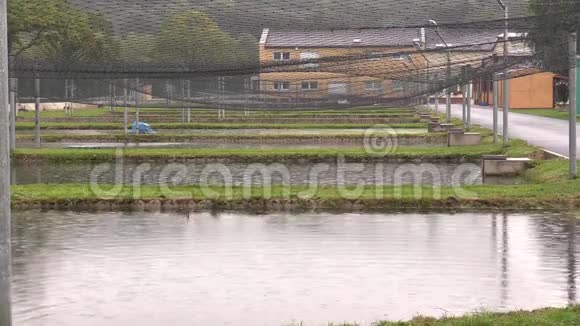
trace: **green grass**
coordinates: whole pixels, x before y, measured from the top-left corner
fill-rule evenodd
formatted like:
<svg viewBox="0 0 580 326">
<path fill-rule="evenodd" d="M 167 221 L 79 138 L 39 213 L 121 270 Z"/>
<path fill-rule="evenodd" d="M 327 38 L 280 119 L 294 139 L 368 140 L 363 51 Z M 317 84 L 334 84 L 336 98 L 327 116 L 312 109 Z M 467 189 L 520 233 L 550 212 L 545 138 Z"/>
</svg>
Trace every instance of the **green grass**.
<svg viewBox="0 0 580 326">
<path fill-rule="evenodd" d="M 580 306 L 571 306 L 564 308 L 548 308 L 531 311 L 516 311 L 504 313 L 500 313 L 484 312 L 468 314 L 463 316 L 451 317 L 444 317 L 439 319 L 428 317 L 418 316 L 408 321 L 379 321 L 370 325 L 375 326 L 573 326 L 580 325 Z M 345 322 L 347 323 L 329 323 L 328 326 L 358 326 L 358 324 Z M 300 323 L 294 323 L 284 326 L 304 326 Z"/>
<path fill-rule="evenodd" d="M 73 117 L 98 117 L 105 116 L 109 114 L 108 108 L 91 108 L 87 109 L 75 109 L 73 112 Z M 58 111 L 40 111 L 41 119 L 46 118 L 62 118 L 66 117 L 65 113 L 62 109 Z M 35 111 L 28 111 L 26 112 L 19 112 L 17 117 L 24 118 L 35 118 Z"/>
<path fill-rule="evenodd" d="M 427 128 L 426 123 L 377 124 L 360 124 L 354 123 L 332 124 L 304 124 L 250 123 L 193 123 L 189 124 L 175 123 L 151 123 L 152 129 L 354 129 L 377 128 L 409 129 L 416 128 Z M 46 130 L 118 130 L 123 129 L 122 123 L 92 123 L 58 122 L 48 122 L 46 123 L 41 123 L 41 129 Z M 33 130 L 35 126 L 33 122 L 17 122 L 16 127 L 17 130 Z"/>
<path fill-rule="evenodd" d="M 215 158 L 238 159 L 247 161 L 248 159 L 274 161 L 278 160 L 295 159 L 326 160 L 335 158 L 340 155 L 350 159 L 363 159 L 371 157 L 379 157 L 405 159 L 465 159 L 469 160 L 478 158 L 486 154 L 507 154 L 515 156 L 527 156 L 537 150 L 523 142 L 513 141 L 509 146 L 503 148 L 499 145 L 487 144 L 475 146 L 440 147 L 400 147 L 392 152 L 377 154 L 368 154 L 364 148 L 337 148 L 303 149 L 282 148 L 266 149 L 254 149 L 250 150 L 244 149 L 144 149 L 132 148 L 123 150 L 123 157 L 127 159 L 153 159 L 163 161 L 168 161 L 177 159 Z M 47 149 L 16 149 L 13 154 L 16 159 L 21 160 L 70 161 L 111 161 L 115 159 L 116 149 L 72 149 L 51 148 Z"/>
<path fill-rule="evenodd" d="M 48 134 L 42 135 L 42 141 L 48 143 L 52 142 L 73 141 L 81 142 L 85 141 L 96 142 L 137 142 L 141 143 L 146 142 L 191 142 L 207 140 L 224 140 L 228 141 L 237 140 L 252 140 L 259 141 L 269 139 L 286 139 L 290 141 L 295 140 L 310 140 L 314 141 L 319 140 L 346 139 L 360 139 L 362 145 L 362 140 L 365 134 L 365 131 L 356 131 L 344 130 L 346 131 L 315 134 L 285 133 L 275 134 L 246 133 L 240 134 L 199 133 L 185 134 L 166 134 L 144 135 L 121 135 L 117 134 L 91 135 L 74 134 L 70 135 L 64 134 Z M 445 133 L 408 133 L 403 132 L 392 135 L 385 130 L 384 135 L 400 138 L 406 137 L 425 138 L 448 138 Z M 23 141 L 32 141 L 35 135 L 18 135 L 16 140 Z M 382 135 L 378 132 L 372 135 Z"/>
<path fill-rule="evenodd" d="M 574 306 L 565 308 L 550 308 L 531 311 L 517 311 L 505 313 L 491 313 L 487 312 L 471 314 L 458 317 L 448 317 L 437 319 L 426 317 L 417 317 L 410 321 L 402 322 L 395 322 L 383 321 L 375 323 L 375 326 L 569 326 L 580 325 L 580 306 Z M 341 324 L 344 326 L 356 324 Z"/>
<path fill-rule="evenodd" d="M 512 112 L 539 116 L 563 120 L 568 120 L 569 116 L 568 112 L 564 112 L 553 109 L 513 109 Z M 577 117 L 577 121 L 580 121 L 580 117 Z"/>
<path fill-rule="evenodd" d="M 353 194 L 344 192 L 355 187 L 345 187 L 322 186 L 312 189 L 307 186 L 291 186 L 273 185 L 269 187 L 254 187 L 250 189 L 237 186 L 231 187 L 231 195 L 226 196 L 224 186 L 211 186 L 204 188 L 198 185 L 184 186 L 173 186 L 147 185 L 139 186 L 138 191 L 141 195 L 137 199 L 145 200 L 160 199 L 194 199 L 198 200 L 213 199 L 227 201 L 241 201 L 251 199 L 268 199 L 265 194 L 270 194 L 271 198 L 304 199 L 305 194 L 309 194 L 307 199 L 326 200 L 338 202 L 355 199 L 369 202 L 364 208 L 370 210 L 376 207 L 374 201 L 382 202 L 387 201 L 393 207 L 431 207 L 446 206 L 448 198 L 454 198 L 459 206 L 472 207 L 525 208 L 551 208 L 555 202 L 558 206 L 570 207 L 571 203 L 577 206 L 580 202 L 580 182 L 576 180 L 547 184 L 509 185 L 481 185 L 463 186 L 459 190 L 455 187 L 446 186 L 435 189 L 429 186 L 414 187 L 413 185 L 376 187 L 366 186 L 360 188 L 360 193 Z M 61 201 L 76 202 L 83 200 L 105 199 L 122 200 L 134 199 L 135 189 L 132 185 L 125 185 L 114 194 L 99 196 L 94 193 L 90 185 L 84 184 L 44 184 L 40 185 L 12 185 L 12 194 L 15 202 Z M 100 185 L 100 189 L 113 189 L 114 185 Z"/>
</svg>

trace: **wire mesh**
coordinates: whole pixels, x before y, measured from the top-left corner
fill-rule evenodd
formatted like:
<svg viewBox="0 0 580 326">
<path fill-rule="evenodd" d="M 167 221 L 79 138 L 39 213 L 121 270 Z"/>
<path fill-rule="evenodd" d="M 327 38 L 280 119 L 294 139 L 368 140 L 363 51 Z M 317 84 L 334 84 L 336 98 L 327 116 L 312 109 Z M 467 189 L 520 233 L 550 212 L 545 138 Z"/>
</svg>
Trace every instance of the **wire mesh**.
<svg viewBox="0 0 580 326">
<path fill-rule="evenodd" d="M 548 72 L 562 77 L 570 66 L 566 53 L 568 31 L 577 29 L 578 1 L 513 0 L 504 2 L 510 14 L 506 21 L 502 2 L 476 0 L 414 1 L 395 1 L 325 0 L 316 2 L 299 0 L 290 2 L 265 0 L 11 0 L 9 4 L 9 48 L 11 77 L 19 80 L 17 89 L 19 102 L 31 102 L 34 95 L 34 78 L 40 78 L 42 101 L 54 103 L 74 102 L 109 107 L 131 106 L 187 108 L 191 107 L 236 110 L 266 110 L 341 107 L 377 104 L 397 106 L 414 103 L 438 92 L 460 92 L 462 84 L 473 83 L 477 89 L 488 87 L 490 81 Z M 505 41 L 504 29 L 506 22 L 509 30 Z M 127 98 L 123 97 L 125 87 L 129 89 Z"/>
</svg>

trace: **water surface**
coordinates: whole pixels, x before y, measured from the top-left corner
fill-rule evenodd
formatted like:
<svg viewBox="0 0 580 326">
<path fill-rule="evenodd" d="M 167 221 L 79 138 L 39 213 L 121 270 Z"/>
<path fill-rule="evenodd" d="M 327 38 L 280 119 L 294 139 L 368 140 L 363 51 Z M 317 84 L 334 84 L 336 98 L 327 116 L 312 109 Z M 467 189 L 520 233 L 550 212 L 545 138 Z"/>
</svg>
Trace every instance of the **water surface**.
<svg viewBox="0 0 580 326">
<path fill-rule="evenodd" d="M 500 311 L 565 305 L 576 302 L 577 257 L 579 250 L 576 240 L 579 234 L 574 213 L 440 213 L 330 214 L 271 214 L 260 216 L 230 213 L 155 214 L 143 213 L 78 213 L 29 211 L 14 213 L 14 325 L 29 326 L 57 325 L 61 326 L 192 325 L 280 325 L 303 320 L 306 325 L 321 325 L 329 321 L 355 321 L 364 326 L 378 319 L 406 319 L 418 314 L 439 316 L 444 313 L 459 314 L 483 309 Z"/>
</svg>

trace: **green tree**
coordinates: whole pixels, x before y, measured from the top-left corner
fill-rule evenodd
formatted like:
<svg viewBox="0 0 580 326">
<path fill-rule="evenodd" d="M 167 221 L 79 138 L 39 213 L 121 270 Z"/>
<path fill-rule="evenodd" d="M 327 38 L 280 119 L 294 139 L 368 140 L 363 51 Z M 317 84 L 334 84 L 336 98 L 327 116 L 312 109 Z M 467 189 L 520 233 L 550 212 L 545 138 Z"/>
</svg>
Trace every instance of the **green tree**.
<svg viewBox="0 0 580 326">
<path fill-rule="evenodd" d="M 112 60 L 118 52 L 118 47 L 114 41 L 112 25 L 101 13 L 87 13 L 75 7 L 66 0 L 9 0 L 8 15 L 9 51 L 11 56 L 24 56 L 36 59 L 45 59 L 58 64 L 69 64 L 80 61 L 101 62 Z"/>
<path fill-rule="evenodd" d="M 532 15 L 531 24 L 527 39 L 528 43 L 534 50 L 544 69 L 558 73 L 567 74 L 568 62 L 568 36 L 571 31 L 577 31 L 579 26 L 578 15 L 580 8 L 580 3 L 572 1 L 562 0 L 531 0 L 529 4 L 529 8 Z"/>
<path fill-rule="evenodd" d="M 158 35 L 156 43 L 155 55 L 157 60 L 161 62 L 187 66 L 191 66 L 202 67 L 206 69 L 216 66 L 222 66 L 239 59 L 237 56 L 237 40 L 228 33 L 224 32 L 210 16 L 197 10 L 190 10 L 170 15 L 162 26 Z"/>
</svg>

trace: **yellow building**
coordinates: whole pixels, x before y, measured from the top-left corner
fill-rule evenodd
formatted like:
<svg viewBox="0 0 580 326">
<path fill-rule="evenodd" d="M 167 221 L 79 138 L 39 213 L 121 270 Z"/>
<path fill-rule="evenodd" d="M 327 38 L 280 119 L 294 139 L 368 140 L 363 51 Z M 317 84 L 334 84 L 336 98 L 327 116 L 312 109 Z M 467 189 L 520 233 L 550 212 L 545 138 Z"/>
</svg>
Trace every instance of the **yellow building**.
<svg viewBox="0 0 580 326">
<path fill-rule="evenodd" d="M 259 51 L 261 70 L 257 84 L 261 94 L 279 100 L 297 101 L 325 99 L 351 101 L 363 101 L 373 100 L 379 102 L 383 99 L 406 98 L 420 86 L 414 82 L 417 74 L 422 73 L 426 64 L 425 57 L 416 52 L 420 45 L 420 29 L 397 28 L 380 30 L 299 31 L 272 31 L 265 28 L 261 37 Z"/>
</svg>

